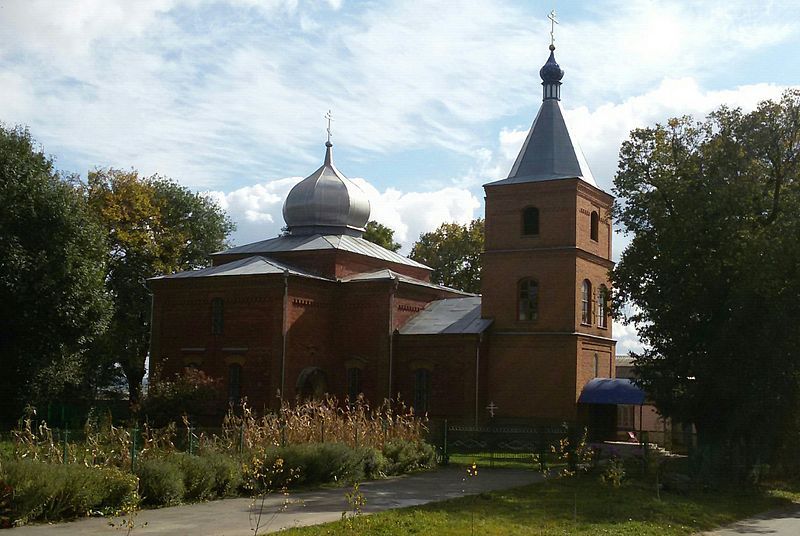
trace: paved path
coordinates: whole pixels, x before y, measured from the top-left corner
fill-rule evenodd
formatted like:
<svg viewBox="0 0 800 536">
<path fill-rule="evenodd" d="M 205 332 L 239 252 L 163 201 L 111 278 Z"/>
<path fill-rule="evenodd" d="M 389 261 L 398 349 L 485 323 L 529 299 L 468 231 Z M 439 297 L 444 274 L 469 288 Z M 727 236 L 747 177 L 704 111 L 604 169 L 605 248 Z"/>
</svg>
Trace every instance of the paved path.
<svg viewBox="0 0 800 536">
<path fill-rule="evenodd" d="M 367 501 L 365 513 L 416 505 L 458 497 L 468 494 L 520 486 L 541 480 L 541 476 L 533 471 L 481 468 L 478 477 L 465 482 L 466 468 L 452 466 L 431 472 L 363 483 L 360 488 Z M 243 536 L 252 535 L 251 499 L 240 498 L 152 510 L 144 510 L 137 514 L 134 535 L 172 535 Z M 345 499 L 346 487 L 293 494 L 288 497 L 291 503 L 285 510 L 281 511 L 284 498 L 280 496 L 269 496 L 262 509 L 262 526 L 258 533 L 272 532 L 291 527 L 317 524 L 341 519 L 342 512 L 351 508 Z M 122 534 L 109 526 L 109 519 L 91 518 L 68 523 L 28 526 L 2 531 L 10 536 L 53 536 L 76 535 L 84 536 Z M 268 521 L 267 530 L 262 527 Z"/>
<path fill-rule="evenodd" d="M 789 508 L 767 512 L 735 523 L 717 530 L 704 533 L 705 536 L 730 536 L 753 535 L 786 536 L 800 536 L 800 504 Z"/>
</svg>

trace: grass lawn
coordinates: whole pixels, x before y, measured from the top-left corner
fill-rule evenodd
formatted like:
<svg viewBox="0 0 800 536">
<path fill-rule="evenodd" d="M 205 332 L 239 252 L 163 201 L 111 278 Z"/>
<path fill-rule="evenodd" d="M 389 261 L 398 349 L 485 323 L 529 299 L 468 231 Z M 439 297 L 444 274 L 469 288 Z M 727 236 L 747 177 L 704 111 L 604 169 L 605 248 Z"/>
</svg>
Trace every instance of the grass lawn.
<svg viewBox="0 0 800 536">
<path fill-rule="evenodd" d="M 567 479 L 552 479 L 543 483 L 501 491 L 355 518 L 351 523 L 339 522 L 285 531 L 289 535 L 322 535 L 359 534 L 382 535 L 426 534 L 447 535 L 553 535 L 557 534 L 682 535 L 710 529 L 767 510 L 787 506 L 793 501 L 800 501 L 800 488 L 766 489 L 747 492 L 690 492 L 683 494 L 662 492 L 660 501 L 656 497 L 654 488 L 640 480 L 629 480 L 621 489 L 613 490 L 600 483 L 596 474 Z"/>
</svg>

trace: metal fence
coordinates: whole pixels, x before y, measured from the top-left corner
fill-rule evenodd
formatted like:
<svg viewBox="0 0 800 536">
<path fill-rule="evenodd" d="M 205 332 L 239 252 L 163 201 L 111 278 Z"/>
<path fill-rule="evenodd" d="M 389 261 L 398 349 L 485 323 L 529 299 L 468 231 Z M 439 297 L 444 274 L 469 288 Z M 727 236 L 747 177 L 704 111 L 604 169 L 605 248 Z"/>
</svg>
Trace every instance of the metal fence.
<svg viewBox="0 0 800 536">
<path fill-rule="evenodd" d="M 532 455 L 536 455 L 543 459 L 550 453 L 551 447 L 566 438 L 574 438 L 578 432 L 576 428 L 565 425 L 561 426 L 530 426 L 508 425 L 480 426 L 457 424 L 451 424 L 445 421 L 435 428 L 440 428 L 438 442 L 435 437 L 428 440 L 438 445 L 444 464 L 454 455 L 472 455 L 486 457 L 491 460 L 500 459 L 523 459 L 530 460 Z"/>
</svg>

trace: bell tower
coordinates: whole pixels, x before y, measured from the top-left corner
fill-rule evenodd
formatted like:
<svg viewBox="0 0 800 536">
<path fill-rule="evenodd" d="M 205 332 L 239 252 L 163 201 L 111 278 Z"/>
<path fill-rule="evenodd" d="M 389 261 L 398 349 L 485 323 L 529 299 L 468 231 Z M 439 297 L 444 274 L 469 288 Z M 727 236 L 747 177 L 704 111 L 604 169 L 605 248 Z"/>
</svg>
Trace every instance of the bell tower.
<svg viewBox="0 0 800 536">
<path fill-rule="evenodd" d="M 614 351 L 609 306 L 612 233 L 610 215 L 613 197 L 598 187 L 582 153 L 567 126 L 561 106 L 561 81 L 564 75 L 554 56 L 555 47 L 551 43 L 549 58 L 540 70 L 544 100 L 507 178 L 484 185 L 486 210 L 482 284 L 482 317 L 494 319 L 489 359 L 488 396 L 500 408 L 499 415 L 506 418 L 533 417 L 540 420 L 573 421 L 577 419 L 577 400 L 584 385 L 594 377 L 614 377 Z"/>
</svg>

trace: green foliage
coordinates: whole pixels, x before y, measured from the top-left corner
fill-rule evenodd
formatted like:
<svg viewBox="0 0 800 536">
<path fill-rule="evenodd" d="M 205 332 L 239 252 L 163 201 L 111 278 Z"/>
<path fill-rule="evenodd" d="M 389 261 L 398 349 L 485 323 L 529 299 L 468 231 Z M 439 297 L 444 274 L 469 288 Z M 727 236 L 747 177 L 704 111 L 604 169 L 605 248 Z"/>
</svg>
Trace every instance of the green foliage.
<svg viewBox="0 0 800 536">
<path fill-rule="evenodd" d="M 103 287 L 105 264 L 102 230 L 90 220 L 86 204 L 74 186 L 74 178 L 60 174 L 27 132 L 23 128 L 8 129 L 0 125 L 0 281 L 0 359 L 6 373 L 0 377 L 0 392 L 4 393 L 0 406 L 0 414 L 5 418 L 20 414 L 25 401 L 38 402 L 74 393 L 83 394 L 95 388 L 99 379 L 86 353 L 90 345 L 105 329 L 109 313 L 109 303 Z"/>
<path fill-rule="evenodd" d="M 150 295 L 145 282 L 151 277 L 208 266 L 208 254 L 224 248 L 226 238 L 234 226 L 222 210 L 208 197 L 192 192 L 169 179 L 155 175 L 144 179 L 134 170 L 101 169 L 89 173 L 85 196 L 96 220 L 108 234 L 106 284 L 114 300 L 112 320 L 106 335 L 94 351 L 120 363 L 127 379 L 133 409 L 137 409 L 138 397 L 144 372 L 144 364 L 149 346 L 150 320 Z"/>
<path fill-rule="evenodd" d="M 475 219 L 468 225 L 453 223 L 444 223 L 437 230 L 422 234 L 413 246 L 409 257 L 434 269 L 431 277 L 433 282 L 468 292 L 481 293 L 481 256 L 484 245 L 484 219 Z"/>
<path fill-rule="evenodd" d="M 271 488 L 277 489 L 291 483 L 297 485 L 305 485 L 334 482 L 342 482 L 363 478 L 364 472 L 362 453 L 341 443 L 310 443 L 304 444 L 288 445 L 282 448 L 274 448 L 266 450 L 261 458 L 261 473 L 268 474 L 272 477 Z M 282 471 L 271 471 L 272 467 L 280 467 Z"/>
<path fill-rule="evenodd" d="M 131 502 L 137 502 L 137 482 L 134 476 L 116 469 L 91 468 L 76 464 L 51 464 L 28 460 L 4 461 L 1 478 L 13 489 L 13 516 L 17 524 L 23 524 L 33 520 L 48 521 L 84 516 L 97 511 L 108 513 L 116 512 Z"/>
<path fill-rule="evenodd" d="M 0 478 L 0 529 L 12 527 L 14 519 L 13 506 L 14 489 Z"/>
<path fill-rule="evenodd" d="M 383 225 L 374 220 L 368 222 L 366 226 L 366 230 L 363 235 L 363 238 L 389 250 L 396 252 L 401 248 L 401 244 L 394 242 L 394 231 L 390 228 Z"/>
<path fill-rule="evenodd" d="M 636 323 L 640 338 L 648 347 L 635 361 L 640 384 L 650 394 L 662 415 L 696 425 L 700 444 L 714 445 L 708 463 L 719 464 L 732 455 L 743 468 L 775 457 L 781 444 L 798 436 L 800 397 L 800 362 L 797 358 L 800 330 L 786 328 L 786 320 L 800 316 L 800 240 L 800 90 L 788 90 L 779 102 L 765 101 L 750 113 L 722 107 L 699 123 L 686 116 L 655 127 L 634 130 L 621 148 L 619 170 L 614 182 L 618 199 L 614 216 L 632 239 L 613 272 L 616 309 L 632 303 L 627 321 Z M 781 459 L 798 463 L 795 456 Z"/>
<path fill-rule="evenodd" d="M 230 456 L 213 451 L 195 455 L 184 453 L 174 453 L 161 457 L 156 457 L 143 460 L 137 464 L 136 473 L 139 478 L 139 488 L 142 499 L 146 504 L 161 506 L 220 498 L 236 495 L 242 483 L 242 468 L 238 461 Z"/>
<path fill-rule="evenodd" d="M 141 461 L 136 467 L 136 474 L 139 479 L 139 493 L 144 503 L 152 505 L 171 505 L 180 503 L 186 491 L 183 474 L 179 465 L 175 460 L 155 458 Z"/>
<path fill-rule="evenodd" d="M 170 457 L 170 461 L 177 464 L 183 476 L 184 488 L 184 500 L 191 502 L 206 500 L 213 497 L 215 485 L 215 474 L 208 459 L 206 458 L 185 453 L 176 453 Z"/>
<path fill-rule="evenodd" d="M 196 369 L 188 368 L 179 374 L 175 374 L 172 379 L 160 379 L 156 373 L 147 394 L 142 400 L 141 414 L 157 425 L 171 422 L 175 415 L 195 415 L 207 413 L 212 411 L 213 405 L 219 402 L 222 393 L 219 379 L 211 378 L 202 371 Z"/>
<path fill-rule="evenodd" d="M 600 475 L 600 481 L 613 489 L 619 489 L 626 474 L 624 463 L 621 459 L 615 457 L 608 460 L 608 463 Z"/>
<path fill-rule="evenodd" d="M 242 467 L 238 460 L 228 455 L 222 453 L 210 451 L 201 453 L 200 457 L 209 472 L 213 477 L 212 493 L 214 497 L 222 498 L 236 495 L 243 483 Z"/>
<path fill-rule="evenodd" d="M 363 477 L 367 479 L 374 479 L 383 477 L 386 473 L 388 461 L 382 452 L 372 447 L 361 447 L 356 450 L 356 455 L 359 459 L 358 465 L 362 468 Z"/>
<path fill-rule="evenodd" d="M 439 536 L 462 536 L 470 533 L 474 515 L 474 533 L 482 535 L 534 535 L 538 536 L 575 535 L 590 536 L 603 535 L 670 536 L 697 534 L 767 510 L 792 507 L 792 497 L 797 498 L 797 493 L 781 496 L 773 490 L 716 492 L 700 491 L 682 494 L 662 493 L 660 500 L 652 490 L 651 483 L 637 480 L 613 493 L 594 476 L 580 476 L 566 479 L 558 478 L 527 486 L 372 514 L 363 520 L 370 520 L 368 529 L 357 534 L 393 535 L 432 534 Z M 320 525 L 285 530 L 287 536 L 312 535 L 341 535 L 354 534 L 350 525 L 338 521 Z"/>
<path fill-rule="evenodd" d="M 436 453 L 434 448 L 426 442 L 414 442 L 393 440 L 387 442 L 383 449 L 383 453 L 387 461 L 386 474 L 391 475 L 402 474 L 418 470 L 434 467 L 436 462 Z"/>
</svg>

